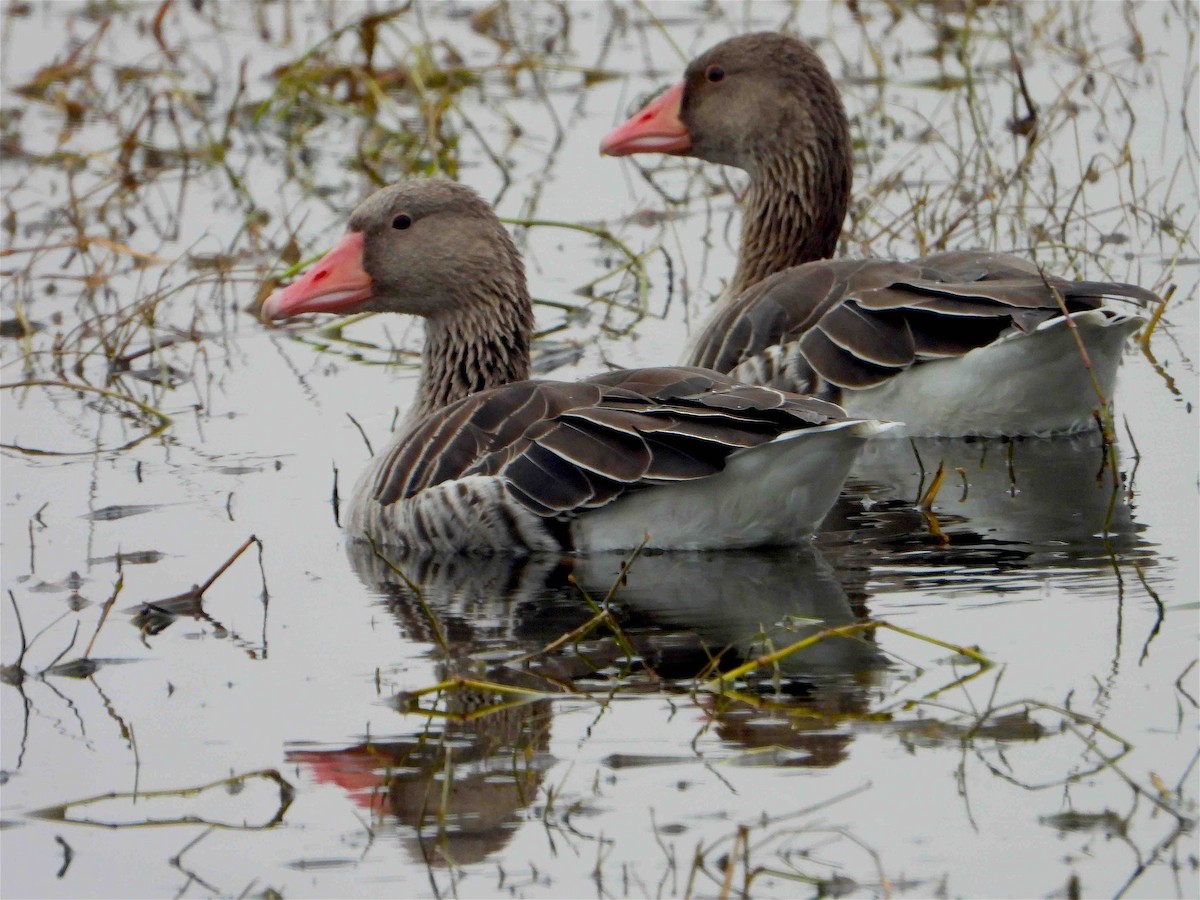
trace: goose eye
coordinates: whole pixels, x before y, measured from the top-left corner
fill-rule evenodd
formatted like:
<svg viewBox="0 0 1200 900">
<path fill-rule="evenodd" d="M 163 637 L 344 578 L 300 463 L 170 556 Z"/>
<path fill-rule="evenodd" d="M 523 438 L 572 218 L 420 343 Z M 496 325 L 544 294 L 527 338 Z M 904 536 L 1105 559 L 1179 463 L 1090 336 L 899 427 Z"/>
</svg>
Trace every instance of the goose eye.
<svg viewBox="0 0 1200 900">
<path fill-rule="evenodd" d="M 401 214 L 393 218 L 392 227 L 399 230 L 406 230 L 412 223 L 411 217 L 406 214 Z"/>
<path fill-rule="evenodd" d="M 726 74 L 723 68 L 718 65 L 709 65 L 705 71 L 705 76 L 708 81 L 712 83 L 716 83 L 722 81 Z"/>
</svg>

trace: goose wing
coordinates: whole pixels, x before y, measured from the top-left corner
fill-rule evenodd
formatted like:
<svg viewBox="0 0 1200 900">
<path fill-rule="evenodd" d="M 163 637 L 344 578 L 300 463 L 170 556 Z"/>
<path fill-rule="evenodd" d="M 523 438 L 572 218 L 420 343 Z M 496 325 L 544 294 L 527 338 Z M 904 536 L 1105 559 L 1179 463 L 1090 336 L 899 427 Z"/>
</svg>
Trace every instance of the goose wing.
<svg viewBox="0 0 1200 900">
<path fill-rule="evenodd" d="M 1027 332 L 1063 314 L 1059 299 L 1070 313 L 1100 308 L 1108 298 L 1122 298 L 1142 306 L 1159 302 L 1152 292 L 1130 284 L 1071 280 L 1043 274 L 1034 264 L 1011 255 L 979 251 L 952 251 L 908 262 L 821 260 L 794 267 L 764 279 L 721 308 L 700 333 L 688 362 L 756 381 L 816 393 L 828 385 L 853 389 L 875 386 L 920 361 L 961 355 L 989 344 L 1011 330 Z"/>
<path fill-rule="evenodd" d="M 413 428 L 389 450 L 373 484 L 373 496 L 382 506 L 409 498 L 428 487 L 469 475 L 493 475 L 503 478 L 512 494 L 539 516 L 557 516 L 603 505 L 625 492 L 643 486 L 699 478 L 719 472 L 732 452 L 773 440 L 782 434 L 847 419 L 835 405 L 769 388 L 744 385 L 717 373 L 684 367 L 623 370 L 578 382 L 523 381 L 480 392 L 451 405 Z"/>
</svg>

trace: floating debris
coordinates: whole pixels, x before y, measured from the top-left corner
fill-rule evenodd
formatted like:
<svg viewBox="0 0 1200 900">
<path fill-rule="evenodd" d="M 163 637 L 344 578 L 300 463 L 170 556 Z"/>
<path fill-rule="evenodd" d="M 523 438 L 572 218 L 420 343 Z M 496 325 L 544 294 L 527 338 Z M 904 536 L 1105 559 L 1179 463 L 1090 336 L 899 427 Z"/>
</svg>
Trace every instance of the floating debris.
<svg viewBox="0 0 1200 900">
<path fill-rule="evenodd" d="M 145 504 L 143 505 L 112 505 L 104 507 L 83 515 L 81 518 L 93 521 L 113 521 L 133 516 L 140 515 L 162 508 L 165 504 Z"/>
<path fill-rule="evenodd" d="M 88 565 L 99 565 L 111 563 L 118 565 L 144 565 L 156 563 L 166 558 L 167 554 L 152 550 L 141 551 L 121 552 L 112 555 L 100 557 L 92 557 L 88 559 Z"/>
</svg>

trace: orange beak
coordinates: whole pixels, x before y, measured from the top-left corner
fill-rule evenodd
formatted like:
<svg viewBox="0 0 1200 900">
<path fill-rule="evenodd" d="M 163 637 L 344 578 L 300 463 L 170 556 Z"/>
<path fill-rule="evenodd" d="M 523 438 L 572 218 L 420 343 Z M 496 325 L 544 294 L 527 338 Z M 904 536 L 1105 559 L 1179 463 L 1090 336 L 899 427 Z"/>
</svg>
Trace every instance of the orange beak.
<svg viewBox="0 0 1200 900">
<path fill-rule="evenodd" d="M 363 304 L 374 296 L 372 279 L 363 268 L 364 239 L 362 232 L 349 232 L 323 257 L 296 281 L 272 293 L 263 304 L 260 316 L 265 320 L 288 318 L 302 313 L 325 312 L 345 314 L 357 311 Z"/>
<path fill-rule="evenodd" d="M 649 152 L 672 153 L 678 154 L 690 149 L 692 143 L 690 134 L 680 117 L 681 102 L 684 90 L 684 83 L 680 82 L 669 89 L 621 125 L 610 132 L 601 142 L 600 151 L 603 155 L 620 156 Z"/>
</svg>

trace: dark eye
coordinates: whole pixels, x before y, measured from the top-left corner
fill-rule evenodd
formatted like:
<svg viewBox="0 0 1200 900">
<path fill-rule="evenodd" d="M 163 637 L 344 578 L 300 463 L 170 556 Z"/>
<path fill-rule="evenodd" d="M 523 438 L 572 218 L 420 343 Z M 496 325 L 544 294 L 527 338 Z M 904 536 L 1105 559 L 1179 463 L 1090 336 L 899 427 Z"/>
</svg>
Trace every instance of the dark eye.
<svg viewBox="0 0 1200 900">
<path fill-rule="evenodd" d="M 392 227 L 399 230 L 403 230 L 409 228 L 412 223 L 412 220 L 410 216 L 406 214 L 401 214 L 393 218 Z"/>
<path fill-rule="evenodd" d="M 716 83 L 723 80 L 726 73 L 722 67 L 714 64 L 707 67 L 705 71 L 705 76 L 708 81 L 712 83 Z"/>
</svg>

